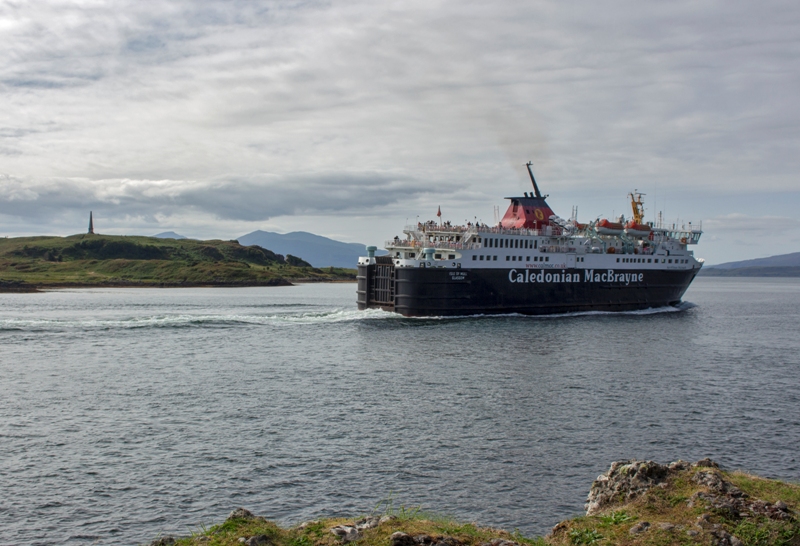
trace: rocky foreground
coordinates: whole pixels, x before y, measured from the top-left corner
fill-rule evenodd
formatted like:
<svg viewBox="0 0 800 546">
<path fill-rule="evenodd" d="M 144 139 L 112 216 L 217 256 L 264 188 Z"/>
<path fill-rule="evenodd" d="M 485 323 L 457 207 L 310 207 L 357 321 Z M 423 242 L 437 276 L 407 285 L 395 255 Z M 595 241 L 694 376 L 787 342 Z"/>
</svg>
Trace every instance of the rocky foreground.
<svg viewBox="0 0 800 546">
<path fill-rule="evenodd" d="M 224 523 L 188 537 L 158 537 L 149 546 L 181 545 L 310 546 L 335 546 L 352 543 L 356 546 L 477 546 L 618 545 L 665 546 L 676 545 L 743 546 L 800 546 L 800 486 L 762 478 L 739 472 L 723 472 L 715 462 L 706 459 L 693 463 L 678 461 L 664 465 L 651 461 L 628 460 L 616 462 L 592 484 L 586 506 L 586 516 L 559 522 L 546 537 L 529 538 L 505 531 L 423 514 L 419 510 L 389 509 L 382 513 L 354 519 L 330 519 L 306 522 L 294 528 L 285 529 L 242 508 L 234 510 Z"/>
</svg>

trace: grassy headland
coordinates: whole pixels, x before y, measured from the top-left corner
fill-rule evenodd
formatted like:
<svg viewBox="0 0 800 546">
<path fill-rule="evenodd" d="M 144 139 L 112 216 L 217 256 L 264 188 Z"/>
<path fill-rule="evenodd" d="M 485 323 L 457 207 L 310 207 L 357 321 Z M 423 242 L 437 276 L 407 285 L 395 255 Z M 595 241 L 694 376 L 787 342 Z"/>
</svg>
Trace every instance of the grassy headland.
<svg viewBox="0 0 800 546">
<path fill-rule="evenodd" d="M 300 258 L 289 255 L 283 256 L 257 246 L 242 246 L 237 241 L 173 239 L 163 239 L 148 237 L 82 234 L 65 237 L 28 237 L 0 239 L 0 290 L 29 290 L 39 288 L 117 286 L 236 286 L 287 285 L 294 281 L 308 282 L 354 280 L 356 271 L 342 268 L 314 268 Z"/>
<path fill-rule="evenodd" d="M 185 546 L 200 544 L 212 546 L 228 546 L 268 544 L 274 546 L 337 546 L 347 542 L 357 546 L 560 546 L 596 545 L 643 546 L 699 545 L 714 546 L 800 546 L 800 486 L 743 473 L 722 471 L 711 461 L 705 460 L 692 464 L 681 462 L 660 465 L 651 461 L 623 461 L 616 463 L 592 485 L 586 515 L 560 522 L 546 537 L 526 538 L 519 534 L 438 517 L 415 510 L 388 508 L 360 518 L 336 518 L 307 522 L 293 528 L 284 528 L 242 509 L 236 509 L 224 523 L 199 530 L 190 536 L 179 538 L 161 537 L 151 542 L 152 546 L 170 544 Z"/>
</svg>

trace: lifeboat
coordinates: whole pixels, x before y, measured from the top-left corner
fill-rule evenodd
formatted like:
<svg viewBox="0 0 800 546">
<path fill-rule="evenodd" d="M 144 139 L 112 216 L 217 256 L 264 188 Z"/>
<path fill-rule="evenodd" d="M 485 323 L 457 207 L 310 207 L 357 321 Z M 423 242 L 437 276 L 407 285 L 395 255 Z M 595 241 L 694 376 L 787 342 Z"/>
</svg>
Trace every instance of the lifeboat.
<svg viewBox="0 0 800 546">
<path fill-rule="evenodd" d="M 623 232 L 624 228 L 623 224 L 618 222 L 612 222 L 607 219 L 602 219 L 597 222 L 595 228 L 598 234 L 605 235 L 619 235 Z"/>
<path fill-rule="evenodd" d="M 648 237 L 651 233 L 651 228 L 649 225 L 637 223 L 633 220 L 628 222 L 625 226 L 625 231 L 629 236 L 638 237 Z"/>
</svg>

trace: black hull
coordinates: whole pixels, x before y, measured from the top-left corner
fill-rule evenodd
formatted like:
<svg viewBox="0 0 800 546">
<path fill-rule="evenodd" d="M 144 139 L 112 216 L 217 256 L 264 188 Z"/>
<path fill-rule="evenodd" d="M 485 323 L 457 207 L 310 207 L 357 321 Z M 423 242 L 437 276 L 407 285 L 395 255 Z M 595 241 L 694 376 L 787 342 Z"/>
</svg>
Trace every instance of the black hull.
<svg viewBox="0 0 800 546">
<path fill-rule="evenodd" d="M 678 304 L 699 269 L 649 270 L 617 270 L 613 272 L 578 269 L 538 270 L 419 268 L 395 268 L 360 265 L 359 271 L 358 309 L 380 308 L 409 316 L 451 316 L 485 314 L 510 314 L 539 315 L 594 311 L 630 311 Z"/>
</svg>

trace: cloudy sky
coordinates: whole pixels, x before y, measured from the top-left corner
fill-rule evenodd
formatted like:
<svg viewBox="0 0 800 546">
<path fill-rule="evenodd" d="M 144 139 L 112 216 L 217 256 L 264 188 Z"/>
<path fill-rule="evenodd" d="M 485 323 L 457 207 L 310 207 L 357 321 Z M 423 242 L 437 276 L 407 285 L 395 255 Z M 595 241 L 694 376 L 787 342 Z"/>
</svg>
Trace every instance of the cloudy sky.
<svg viewBox="0 0 800 546">
<path fill-rule="evenodd" d="M 170 229 L 192 237 L 231 239 L 257 229 L 283 232 L 304 230 L 347 241 L 379 244 L 399 233 L 406 221 L 433 217 L 439 205 L 445 219 L 494 221 L 493 206 L 506 207 L 503 197 L 530 190 L 523 163 L 533 160 L 539 183 L 556 212 L 567 218 L 576 204 L 582 221 L 629 211 L 625 194 L 635 188 L 645 192 L 649 219 L 660 209 L 669 221 L 702 221 L 705 233 L 695 253 L 710 263 L 800 251 L 800 3 L 693 0 L 689 2 L 582 2 L 405 0 L 401 2 L 229 1 L 0 0 L 0 235 L 69 234 L 85 231 L 89 209 L 94 211 L 99 233 L 152 234 Z"/>
</svg>

